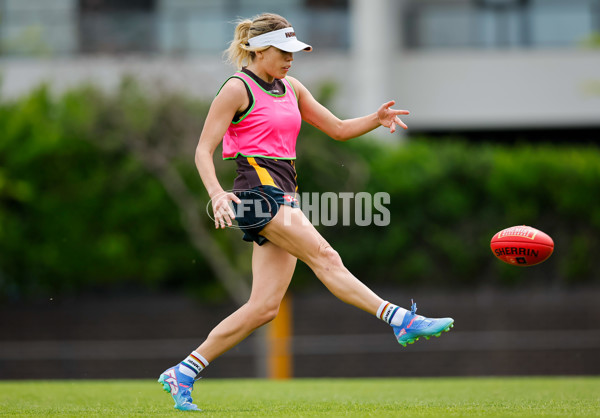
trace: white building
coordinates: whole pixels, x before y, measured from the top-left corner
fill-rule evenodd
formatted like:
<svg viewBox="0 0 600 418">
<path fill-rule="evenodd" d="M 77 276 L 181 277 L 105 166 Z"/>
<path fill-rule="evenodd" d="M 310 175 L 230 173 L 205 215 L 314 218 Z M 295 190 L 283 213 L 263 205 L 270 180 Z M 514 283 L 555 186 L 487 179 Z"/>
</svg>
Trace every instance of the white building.
<svg viewBox="0 0 600 418">
<path fill-rule="evenodd" d="M 116 86 L 123 74 L 134 74 L 154 87 L 181 89 L 210 99 L 232 70 L 222 63 L 221 55 L 233 33 L 233 20 L 266 11 L 283 14 L 291 21 L 299 37 L 315 47 L 314 53 L 297 53 L 292 73 L 314 91 L 324 82 L 335 82 L 339 89 L 334 109 L 339 115 L 352 116 L 373 111 L 384 101 L 395 97 L 399 107 L 411 110 L 412 114 L 406 120 L 412 132 L 497 131 L 565 128 L 570 129 L 586 128 L 600 132 L 600 0 L 197 0 L 0 0 L 0 65 L 2 97 L 13 97 L 24 93 L 43 81 L 51 81 L 53 87 L 60 90 L 82 81 L 92 80 L 107 89 Z"/>
</svg>

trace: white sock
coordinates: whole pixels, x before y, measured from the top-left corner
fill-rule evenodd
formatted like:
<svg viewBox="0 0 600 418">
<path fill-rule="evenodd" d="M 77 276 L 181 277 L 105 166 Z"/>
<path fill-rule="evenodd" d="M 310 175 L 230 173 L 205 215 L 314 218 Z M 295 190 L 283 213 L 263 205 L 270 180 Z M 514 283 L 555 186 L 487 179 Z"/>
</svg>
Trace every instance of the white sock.
<svg viewBox="0 0 600 418">
<path fill-rule="evenodd" d="M 178 371 L 190 377 L 195 378 L 204 368 L 208 366 L 209 362 L 205 358 L 195 351 L 193 351 L 188 357 L 181 362 Z"/>
<path fill-rule="evenodd" d="M 380 319 L 389 324 L 398 326 L 402 323 L 404 316 L 408 311 L 405 309 L 391 303 L 387 301 L 383 301 L 378 309 L 376 316 Z"/>
</svg>

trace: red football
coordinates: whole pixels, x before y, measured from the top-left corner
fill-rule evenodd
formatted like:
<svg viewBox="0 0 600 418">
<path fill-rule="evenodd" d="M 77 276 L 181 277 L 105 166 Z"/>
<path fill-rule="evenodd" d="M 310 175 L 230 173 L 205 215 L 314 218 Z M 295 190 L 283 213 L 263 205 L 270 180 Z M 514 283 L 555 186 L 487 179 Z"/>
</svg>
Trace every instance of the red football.
<svg viewBox="0 0 600 418">
<path fill-rule="evenodd" d="M 499 259 L 509 264 L 521 266 L 530 266 L 538 264 L 549 258 L 553 251 L 554 247 L 554 243 L 550 236 L 541 231 L 531 227 L 522 225 L 524 226 L 516 226 L 505 229 L 497 233 L 492 237 L 490 245 L 493 253 Z"/>
</svg>

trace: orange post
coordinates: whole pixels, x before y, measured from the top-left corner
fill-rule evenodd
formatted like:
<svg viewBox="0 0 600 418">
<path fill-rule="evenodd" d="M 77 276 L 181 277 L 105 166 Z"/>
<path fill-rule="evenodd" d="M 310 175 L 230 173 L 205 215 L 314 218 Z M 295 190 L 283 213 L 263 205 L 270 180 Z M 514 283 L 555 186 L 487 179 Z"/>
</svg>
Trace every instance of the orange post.
<svg viewBox="0 0 600 418">
<path fill-rule="evenodd" d="M 286 295 L 282 300 L 277 317 L 269 324 L 267 336 L 267 354 L 268 376 L 271 379 L 290 379 L 293 375 L 293 365 L 291 341 L 292 331 L 292 304 L 290 295 Z"/>
</svg>

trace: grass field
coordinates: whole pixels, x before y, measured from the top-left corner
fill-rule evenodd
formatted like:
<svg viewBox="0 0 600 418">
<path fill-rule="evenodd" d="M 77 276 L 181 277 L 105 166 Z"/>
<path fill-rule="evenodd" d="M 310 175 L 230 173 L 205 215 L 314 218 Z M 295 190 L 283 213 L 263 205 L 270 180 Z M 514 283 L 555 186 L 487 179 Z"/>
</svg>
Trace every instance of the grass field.
<svg viewBox="0 0 600 418">
<path fill-rule="evenodd" d="M 600 378 L 557 378 L 446 378 L 424 379 L 299 379 L 287 381 L 248 380 L 203 380 L 196 383 L 194 400 L 204 411 L 200 413 L 174 411 L 171 397 L 162 391 L 159 384 L 148 380 L 126 381 L 0 381 L 0 415 L 13 416 L 171 416 L 181 416 L 186 414 L 222 417 L 262 416 L 267 417 L 296 417 L 351 416 L 359 417 L 420 416 L 436 417 L 451 416 L 600 416 Z"/>
</svg>

